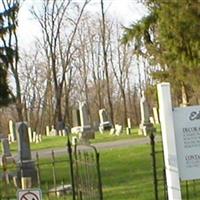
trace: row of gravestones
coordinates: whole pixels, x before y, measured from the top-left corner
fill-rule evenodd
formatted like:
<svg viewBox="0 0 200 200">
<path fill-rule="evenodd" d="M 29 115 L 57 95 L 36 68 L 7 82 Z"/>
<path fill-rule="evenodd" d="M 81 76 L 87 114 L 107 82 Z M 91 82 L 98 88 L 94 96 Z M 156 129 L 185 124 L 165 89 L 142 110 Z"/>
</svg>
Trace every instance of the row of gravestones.
<svg viewBox="0 0 200 200">
<path fill-rule="evenodd" d="M 17 187 L 21 187 L 21 179 L 26 177 L 30 178 L 33 185 L 37 182 L 37 174 L 35 166 L 35 162 L 32 160 L 31 155 L 30 143 L 29 139 L 28 128 L 27 124 L 24 122 L 18 122 L 20 123 L 16 123 L 16 138 L 18 146 L 17 156 L 15 159 L 12 155 L 10 151 L 9 142 L 8 138 L 2 134 L 1 135 L 1 141 L 2 151 L 1 160 L 1 164 L 3 167 L 4 171 L 4 175 L 3 177 L 8 181 L 12 179 L 13 179 L 14 183 Z M 15 164 L 16 166 L 16 173 L 11 175 L 10 173 L 9 175 L 9 170 L 8 166 L 11 162 Z"/>
<path fill-rule="evenodd" d="M 11 120 L 9 120 L 9 130 L 8 139 L 10 143 L 15 142 L 17 138 L 16 137 L 16 127 L 15 123 Z M 42 136 L 41 134 L 37 134 L 36 131 L 32 131 L 31 127 L 28 127 L 28 134 L 29 140 L 32 144 L 32 142 L 35 143 L 40 143 L 42 140 Z"/>
</svg>

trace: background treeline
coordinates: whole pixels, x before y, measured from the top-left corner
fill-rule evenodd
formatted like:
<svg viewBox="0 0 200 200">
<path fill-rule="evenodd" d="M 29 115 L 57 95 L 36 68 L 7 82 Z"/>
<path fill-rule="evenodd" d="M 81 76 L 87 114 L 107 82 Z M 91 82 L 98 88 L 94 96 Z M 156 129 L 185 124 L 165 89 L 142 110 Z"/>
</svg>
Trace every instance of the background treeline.
<svg viewBox="0 0 200 200">
<path fill-rule="evenodd" d="M 7 74 L 10 90 L 6 90 L 8 96 L 15 102 L 6 107 L 1 107 L 0 119 L 2 131 L 6 131 L 8 119 L 19 121 L 23 120 L 28 121 L 32 128 L 39 132 L 43 132 L 46 125 L 56 125 L 57 122 L 62 121 L 71 126 L 72 122 L 72 109 L 77 106 L 78 101 L 86 101 L 92 122 L 96 124 L 99 120 L 98 110 L 105 107 L 113 122 L 126 125 L 128 116 L 132 119 L 132 124 L 137 125 L 140 121 L 139 102 L 141 91 L 145 91 L 151 108 L 156 105 L 156 85 L 158 81 L 170 81 L 173 87 L 175 104 L 199 104 L 199 86 L 200 31 L 200 6 L 198 1 L 179 1 L 147 0 L 143 2 L 148 8 L 149 12 L 139 21 L 126 28 L 122 27 L 117 21 L 106 14 L 103 0 L 97 4 L 101 9 L 101 13 L 97 14 L 89 12 L 87 8 L 92 1 L 86 0 L 79 3 L 63 0 L 42 1 L 40 7 L 35 7 L 31 9 L 30 15 L 36 19 L 41 27 L 42 37 L 36 39 L 32 46 L 19 49 L 17 31 L 11 24 L 15 24 L 20 7 L 20 0 L 3 0 L 4 8 L 0 14 L 1 32 L 1 52 L 9 58 L 6 62 L 2 62 L 0 66 Z M 18 9 L 14 9 L 12 13 L 7 11 L 17 5 Z M 9 101 L 4 97 L 2 105 Z M 7 27 L 7 31 L 1 31 L 2 27 Z M 12 49 L 12 55 L 7 49 Z M 1 84 L 6 82 L 2 80 Z"/>
</svg>

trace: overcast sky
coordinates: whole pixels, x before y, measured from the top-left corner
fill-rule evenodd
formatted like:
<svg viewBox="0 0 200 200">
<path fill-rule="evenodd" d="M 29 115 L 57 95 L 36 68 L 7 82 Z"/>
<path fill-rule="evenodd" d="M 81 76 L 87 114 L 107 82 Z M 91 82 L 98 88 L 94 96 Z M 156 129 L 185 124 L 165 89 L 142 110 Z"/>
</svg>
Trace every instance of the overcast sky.
<svg viewBox="0 0 200 200">
<path fill-rule="evenodd" d="M 147 13 L 147 11 L 141 3 L 140 4 L 138 0 L 104 0 L 104 6 L 106 11 L 108 12 L 105 14 L 118 19 L 120 23 L 126 26 L 127 26 L 133 22 L 138 20 Z M 38 24 L 33 18 L 30 13 L 29 10 L 34 5 L 40 6 L 39 5 L 42 0 L 26 0 L 20 10 L 19 15 L 19 25 L 18 29 L 19 39 L 19 44 L 23 45 L 30 45 L 34 38 L 34 37 L 38 36 L 39 31 L 40 33 L 40 28 Z M 94 12 L 100 12 L 100 0 L 91 0 L 90 4 L 87 9 L 88 9 Z M 81 2 L 84 0 L 74 0 L 77 2 Z"/>
</svg>

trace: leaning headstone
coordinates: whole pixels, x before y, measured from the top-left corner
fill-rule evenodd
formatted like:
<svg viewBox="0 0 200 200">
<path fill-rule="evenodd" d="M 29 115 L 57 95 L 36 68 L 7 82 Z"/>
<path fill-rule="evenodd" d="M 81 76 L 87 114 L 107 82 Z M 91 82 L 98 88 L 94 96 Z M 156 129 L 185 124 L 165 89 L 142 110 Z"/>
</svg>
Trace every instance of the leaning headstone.
<svg viewBox="0 0 200 200">
<path fill-rule="evenodd" d="M 152 124 L 150 123 L 149 116 L 149 110 L 147 102 L 145 97 L 144 92 L 142 92 L 142 96 L 140 100 L 140 105 L 141 117 L 141 121 L 139 129 L 139 135 L 142 135 L 147 136 L 148 134 L 148 129 L 149 131 L 152 127 Z"/>
<path fill-rule="evenodd" d="M 99 110 L 99 115 L 100 121 L 99 130 L 102 134 L 104 132 L 102 131 L 109 130 L 112 128 L 112 124 L 109 120 L 108 116 L 105 110 L 106 109 L 103 109 Z"/>
<path fill-rule="evenodd" d="M 32 136 L 32 132 L 31 127 L 28 127 L 28 134 L 30 143 L 34 142 L 33 141 Z"/>
<path fill-rule="evenodd" d="M 153 113 L 155 124 L 160 124 L 159 116 L 158 111 L 159 110 L 155 107 L 153 107 Z"/>
<path fill-rule="evenodd" d="M 16 134 L 17 133 L 18 151 L 18 155 L 19 159 L 17 163 L 17 173 L 18 183 L 20 183 L 22 177 L 31 177 L 32 183 L 33 185 L 36 184 L 37 180 L 37 173 L 35 167 L 35 162 L 32 160 L 31 155 L 30 143 L 28 133 L 28 128 L 27 124 L 23 122 L 20 122 L 16 124 L 17 130 Z"/>
<path fill-rule="evenodd" d="M 9 120 L 9 133 L 11 137 L 11 142 L 17 141 L 16 140 L 16 133 L 15 126 L 12 120 Z"/>
</svg>

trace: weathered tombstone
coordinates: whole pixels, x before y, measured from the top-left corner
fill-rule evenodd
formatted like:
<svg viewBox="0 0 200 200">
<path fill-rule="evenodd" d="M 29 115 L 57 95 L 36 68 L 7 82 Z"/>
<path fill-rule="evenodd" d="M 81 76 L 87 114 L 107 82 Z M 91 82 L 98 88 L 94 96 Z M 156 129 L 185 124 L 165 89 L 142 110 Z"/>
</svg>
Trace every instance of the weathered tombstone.
<svg viewBox="0 0 200 200">
<path fill-rule="evenodd" d="M 35 167 L 35 163 L 31 158 L 31 154 L 30 143 L 28 133 L 28 129 L 27 124 L 23 122 L 20 122 L 16 124 L 17 130 L 16 134 L 17 133 L 18 151 L 18 155 L 19 159 L 17 163 L 17 175 L 18 183 L 20 183 L 22 177 L 31 177 L 32 182 L 33 186 L 37 181 L 37 173 Z"/>
<path fill-rule="evenodd" d="M 122 125 L 116 124 L 115 127 L 115 133 L 118 137 L 122 132 Z"/>
<path fill-rule="evenodd" d="M 9 120 L 9 131 L 11 138 L 11 142 L 17 141 L 16 140 L 16 133 L 15 126 L 12 120 Z"/>
<path fill-rule="evenodd" d="M 126 131 L 127 135 L 130 135 L 131 133 L 131 121 L 129 117 L 127 120 L 127 122 L 128 128 L 127 126 Z"/>
<path fill-rule="evenodd" d="M 40 135 L 36 134 L 36 139 L 35 143 L 39 143 L 39 136 Z"/>
<path fill-rule="evenodd" d="M 151 124 L 155 124 L 154 118 L 151 116 L 150 115 L 149 120 Z"/>
<path fill-rule="evenodd" d="M 33 131 L 33 133 L 32 142 L 36 142 L 36 131 Z"/>
<path fill-rule="evenodd" d="M 28 134 L 30 143 L 32 143 L 32 132 L 31 127 L 28 127 Z"/>
<path fill-rule="evenodd" d="M 85 102 L 80 102 L 79 105 L 80 119 L 81 125 L 81 129 L 79 135 L 79 137 L 83 143 L 88 143 L 89 139 L 94 139 L 94 130 L 92 128 L 90 123 L 88 110 Z"/>
<path fill-rule="evenodd" d="M 8 139 L 6 138 L 2 139 L 1 140 L 1 146 L 2 152 L 2 156 L 6 156 L 7 157 L 11 156 L 10 148 Z"/>
<path fill-rule="evenodd" d="M 63 132 L 61 131 L 65 129 L 65 123 L 62 121 L 58 121 L 56 124 L 56 128 L 57 132 L 59 135 L 59 136 L 63 135 L 61 133 Z"/>
<path fill-rule="evenodd" d="M 144 92 L 142 92 L 142 96 L 140 100 L 140 105 L 141 117 L 141 121 L 139 129 L 139 135 L 143 135 L 146 136 L 148 135 L 148 131 L 152 129 L 153 125 L 150 123 L 149 116 L 149 110 L 147 102 L 145 97 Z"/>
<path fill-rule="evenodd" d="M 42 135 L 40 134 L 39 133 L 38 138 L 39 142 L 42 142 Z"/>
<path fill-rule="evenodd" d="M 115 128 L 111 128 L 110 133 L 110 135 L 114 135 L 115 133 Z"/>
<path fill-rule="evenodd" d="M 49 126 L 46 126 L 46 136 L 50 136 L 50 131 Z"/>
<path fill-rule="evenodd" d="M 155 107 L 153 107 L 153 113 L 155 124 L 160 124 L 159 116 L 158 111 L 159 110 Z"/>
<path fill-rule="evenodd" d="M 106 109 L 103 109 L 99 110 L 100 123 L 99 128 L 99 130 L 102 134 L 104 130 L 110 130 L 112 128 L 112 124 L 109 120 L 108 116 L 105 110 Z"/>
<path fill-rule="evenodd" d="M 51 130 L 50 135 L 52 136 L 56 136 L 57 134 L 57 132 L 55 128 L 54 129 L 54 125 L 53 124 Z"/>
<path fill-rule="evenodd" d="M 78 109 L 73 109 L 72 112 L 72 121 L 73 127 L 77 127 L 81 126 L 80 115 L 80 113 Z"/>
</svg>

